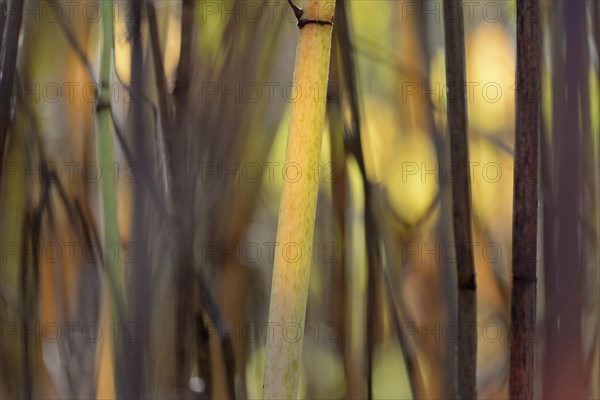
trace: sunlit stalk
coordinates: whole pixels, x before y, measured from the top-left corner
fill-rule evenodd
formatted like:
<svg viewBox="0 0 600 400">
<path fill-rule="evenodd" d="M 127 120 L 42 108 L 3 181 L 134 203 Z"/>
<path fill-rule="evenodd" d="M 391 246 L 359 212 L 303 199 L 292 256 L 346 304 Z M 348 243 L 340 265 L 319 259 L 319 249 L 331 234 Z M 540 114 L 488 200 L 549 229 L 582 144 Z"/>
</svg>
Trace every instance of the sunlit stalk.
<svg viewBox="0 0 600 400">
<path fill-rule="evenodd" d="M 313 238 L 318 185 L 318 170 L 316 166 L 319 160 L 325 116 L 326 92 L 330 59 L 332 28 L 335 0 L 318 1 L 308 0 L 303 14 L 296 13 L 300 23 L 294 78 L 298 99 L 292 103 L 285 160 L 286 170 L 281 199 L 279 217 L 269 316 L 269 321 L 275 333 L 267 342 L 263 399 L 293 399 L 297 397 L 310 269 L 310 250 Z M 299 340 L 290 340 L 281 328 L 286 326 L 295 326 L 299 332 Z M 316 21 L 302 25 L 302 21 Z"/>
</svg>

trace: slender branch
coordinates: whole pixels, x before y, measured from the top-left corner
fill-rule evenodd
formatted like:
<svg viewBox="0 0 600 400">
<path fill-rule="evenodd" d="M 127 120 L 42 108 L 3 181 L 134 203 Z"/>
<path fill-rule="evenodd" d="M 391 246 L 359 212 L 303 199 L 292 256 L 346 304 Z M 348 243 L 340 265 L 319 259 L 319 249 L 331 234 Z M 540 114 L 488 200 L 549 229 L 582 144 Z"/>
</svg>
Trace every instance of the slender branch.
<svg viewBox="0 0 600 400">
<path fill-rule="evenodd" d="M 540 81 L 540 70 L 541 50 L 538 0 L 517 0 L 517 66 L 516 77 L 517 87 L 515 160 L 512 246 L 513 250 L 511 312 L 509 394 L 511 399 L 532 399 L 534 378 L 534 349 L 531 340 L 535 334 L 536 308 L 536 264 L 538 201 L 538 164 L 541 90 Z"/>
<path fill-rule="evenodd" d="M 313 241 L 318 185 L 318 172 L 310 170 L 319 160 L 325 116 L 327 86 L 330 58 L 332 25 L 311 23 L 300 28 L 296 58 L 294 81 L 303 95 L 291 107 L 286 156 L 286 165 L 296 165 L 301 173 L 297 181 L 285 180 L 282 189 L 273 275 L 269 319 L 271 326 L 284 326 L 291 323 L 299 329 L 300 339 L 295 341 L 286 340 L 284 332 L 279 329 L 267 343 L 263 395 L 263 399 L 295 399 L 298 395 L 298 382 L 301 365 L 301 358 L 310 270 L 309 248 Z M 333 21 L 335 0 L 318 1 L 309 0 L 304 14 L 311 20 Z"/>
<path fill-rule="evenodd" d="M 476 284 L 472 242 L 471 216 L 470 173 L 468 166 L 467 113 L 465 90 L 466 77 L 463 11 L 462 0 L 446 0 L 444 11 L 444 24 L 446 53 L 446 70 L 448 93 L 448 123 L 450 135 L 452 173 L 453 177 L 452 191 L 454 235 L 456 250 L 458 289 L 458 390 L 457 394 L 459 399 L 476 399 L 476 364 L 477 342 L 476 336 L 471 332 L 477 322 L 476 293 Z"/>
</svg>

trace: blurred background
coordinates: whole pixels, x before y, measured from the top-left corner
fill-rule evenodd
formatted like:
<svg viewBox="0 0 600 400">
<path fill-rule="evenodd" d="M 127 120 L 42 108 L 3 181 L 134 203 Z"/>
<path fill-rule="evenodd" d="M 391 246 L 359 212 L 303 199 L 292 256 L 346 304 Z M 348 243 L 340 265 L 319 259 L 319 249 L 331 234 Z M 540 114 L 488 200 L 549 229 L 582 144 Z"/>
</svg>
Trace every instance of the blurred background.
<svg viewBox="0 0 600 400">
<path fill-rule="evenodd" d="M 273 331 L 267 320 L 280 191 L 284 180 L 295 176 L 283 162 L 290 105 L 302 95 L 293 86 L 293 71 L 298 30 L 293 12 L 286 1 L 153 0 L 114 1 L 112 12 L 114 32 L 110 80 L 100 83 L 103 3 L 90 0 L 0 0 L 2 43 L 0 226 L 1 248 L 0 289 L 0 398 L 261 398 L 265 343 Z M 338 0 L 335 20 L 326 121 L 319 174 L 319 191 L 300 383 L 300 398 L 367 398 L 367 371 L 371 370 L 374 399 L 449 398 L 453 397 L 457 335 L 455 252 L 451 215 L 452 169 L 447 128 L 442 0 Z M 530 339 L 536 356 L 535 398 L 599 398 L 600 194 L 600 2 L 593 0 L 539 1 L 543 37 L 539 208 L 537 333 Z M 474 247 L 477 278 L 478 325 L 472 329 L 478 340 L 477 387 L 481 399 L 507 398 L 516 53 L 515 2 L 482 0 L 464 3 Z M 101 201 L 107 190 L 114 192 L 117 206 L 111 227 Z M 112 142 L 112 165 L 100 162 L 99 136 L 103 134 Z M 99 129 L 99 115 L 110 112 L 109 131 Z M 14 85 L 5 86 L 11 56 L 14 60 Z M 297 326 L 285 327 L 286 338 L 298 340 Z M 22 6 L 21 26 L 10 22 Z M 109 228 L 119 233 L 113 242 L 106 239 Z M 116 278 L 108 272 L 111 262 L 120 271 Z M 367 296 L 367 282 L 372 282 L 375 294 Z M 108 103 L 99 100 L 108 91 Z"/>
</svg>

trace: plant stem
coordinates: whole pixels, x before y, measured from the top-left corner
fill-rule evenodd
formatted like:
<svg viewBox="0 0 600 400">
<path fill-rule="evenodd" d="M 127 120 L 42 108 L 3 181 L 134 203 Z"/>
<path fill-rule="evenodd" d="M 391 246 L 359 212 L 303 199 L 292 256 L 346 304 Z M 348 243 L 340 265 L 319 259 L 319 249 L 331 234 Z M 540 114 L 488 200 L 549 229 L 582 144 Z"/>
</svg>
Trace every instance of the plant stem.
<svg viewBox="0 0 600 400">
<path fill-rule="evenodd" d="M 588 133 L 583 131 L 581 121 L 581 91 L 590 89 L 581 87 L 581 61 L 588 34 L 586 24 L 586 4 L 582 2 L 563 3 L 559 10 L 563 18 L 564 34 L 564 44 L 559 53 L 564 59 L 564 92 L 555 94 L 560 101 L 559 106 L 554 112 L 563 114 L 562 125 L 555 127 L 555 145 L 557 156 L 558 173 L 556 210 L 558 217 L 556 221 L 558 227 L 556 239 L 557 282 L 555 296 L 557 314 L 554 319 L 545 323 L 556 327 L 555 343 L 559 346 L 554 353 L 556 365 L 548 383 L 548 391 L 544 394 L 546 398 L 584 398 L 587 391 L 584 378 L 587 370 L 584 365 L 583 350 L 583 309 L 587 296 L 585 296 L 586 280 L 585 259 L 581 253 L 583 240 L 580 231 L 583 200 L 588 196 L 584 187 L 583 152 L 583 136 Z M 585 76 L 589 73 L 586 67 Z"/>
<path fill-rule="evenodd" d="M 309 23 L 300 28 L 296 57 L 294 80 L 298 95 L 297 101 L 292 103 L 285 160 L 287 170 L 282 189 L 273 275 L 269 317 L 270 326 L 279 328 L 267 343 L 263 399 L 296 399 L 298 394 L 298 385 L 310 270 L 310 249 L 312 245 L 318 186 L 318 168 L 314 168 L 319 161 L 325 116 L 327 84 L 330 59 L 332 24 Z M 307 20 L 333 21 L 335 0 L 318 1 L 309 0 L 303 16 Z M 290 340 L 280 327 L 293 326 L 299 331 L 298 340 Z"/>
<path fill-rule="evenodd" d="M 14 0 L 7 3 L 1 3 L 0 14 L 5 7 L 7 11 L 6 22 L 1 26 L 0 33 L 0 57 L 0 94 L 3 104 L 0 108 L 0 165 L 2 165 L 8 130 L 10 124 L 11 102 L 18 52 L 18 44 L 21 28 L 24 0 Z M 2 180 L 0 180 L 0 185 L 2 184 Z M 6 30 L 6 35 L 3 34 Z"/>
<path fill-rule="evenodd" d="M 106 173 L 101 175 L 101 200 L 104 230 L 103 257 L 112 293 L 112 303 L 113 321 L 117 323 L 121 322 L 124 315 L 124 279 L 118 257 L 120 253 L 120 239 L 118 229 L 118 213 L 115 184 L 112 174 Z M 111 55 L 113 43 L 113 16 L 112 0 L 101 0 L 103 40 L 100 65 L 100 91 L 97 112 L 99 129 L 97 133 L 97 157 L 102 171 L 109 171 L 114 168 L 113 145 L 111 126 L 112 126 L 110 107 L 111 101 L 109 86 L 111 69 Z M 118 350 L 115 347 L 115 364 L 119 361 Z M 120 373 L 119 368 L 115 366 L 115 376 Z M 118 395 L 120 385 L 115 385 Z"/>
<path fill-rule="evenodd" d="M 476 283 L 472 244 L 470 180 L 467 132 L 467 111 L 465 91 L 466 78 L 463 9 L 462 0 L 446 0 L 444 11 L 444 20 L 447 87 L 449 92 L 447 112 L 451 146 L 453 222 L 456 253 L 458 288 L 458 399 L 476 399 L 476 369 L 477 339 L 473 331 L 477 321 L 476 292 Z"/>
<path fill-rule="evenodd" d="M 151 50 L 153 62 L 159 115 L 160 114 L 161 130 L 158 130 L 158 142 L 160 166 L 162 173 L 164 194 L 171 193 L 170 186 L 171 178 L 166 153 L 167 151 L 165 137 L 173 135 L 172 126 L 171 107 L 168 93 L 162 54 L 160 47 L 160 39 L 155 8 L 151 1 L 146 1 L 146 13 L 149 31 Z"/>
<path fill-rule="evenodd" d="M 181 32 L 180 57 L 176 73 L 176 89 L 174 94 L 175 100 L 175 114 L 176 118 L 175 127 L 179 126 L 185 115 L 189 93 L 189 89 L 193 70 L 193 56 L 194 52 L 193 45 L 196 4 L 196 0 L 182 0 L 181 19 Z M 171 136 L 176 132 L 170 132 Z"/>
<path fill-rule="evenodd" d="M 534 367 L 534 349 L 531 341 L 535 333 L 536 309 L 536 269 L 538 190 L 538 160 L 541 92 L 540 49 L 539 4 L 537 0 L 517 0 L 517 88 L 515 160 L 513 218 L 513 252 L 511 310 L 510 350 L 509 394 L 511 399 L 533 399 Z"/>
</svg>

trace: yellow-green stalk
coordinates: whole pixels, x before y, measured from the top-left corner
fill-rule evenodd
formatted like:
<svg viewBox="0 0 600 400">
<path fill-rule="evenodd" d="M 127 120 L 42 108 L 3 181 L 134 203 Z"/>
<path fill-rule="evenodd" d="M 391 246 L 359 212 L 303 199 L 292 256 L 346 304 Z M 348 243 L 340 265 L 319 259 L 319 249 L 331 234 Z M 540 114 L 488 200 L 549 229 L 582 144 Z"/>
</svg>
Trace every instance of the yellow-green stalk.
<svg viewBox="0 0 600 400">
<path fill-rule="evenodd" d="M 108 171 L 114 170 L 113 143 L 110 106 L 111 99 L 109 87 L 111 70 L 111 55 L 113 44 L 113 0 L 102 0 L 102 48 L 100 58 L 100 91 L 97 109 L 98 124 L 99 128 L 97 134 L 97 159 L 99 163 L 99 167 L 102 172 L 101 179 L 101 203 L 104 229 L 103 258 L 110 285 L 112 289 L 113 319 L 119 318 L 124 306 L 124 280 L 119 261 L 120 251 L 120 240 L 118 228 L 118 212 L 116 198 L 116 187 L 115 176 Z"/>
<path fill-rule="evenodd" d="M 294 76 L 294 87 L 296 92 L 292 103 L 285 160 L 284 177 L 280 206 L 269 313 L 269 321 L 272 332 L 267 341 L 263 394 L 263 399 L 293 399 L 297 398 L 310 270 L 311 250 L 313 238 L 318 186 L 318 171 L 315 167 L 319 161 L 325 116 L 326 98 L 335 0 L 307 0 L 303 12 L 294 8 L 299 21 L 299 31 Z"/>
</svg>

